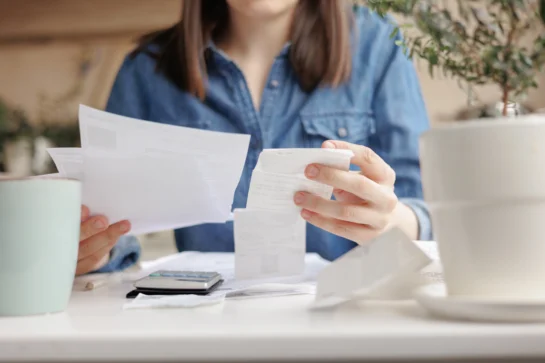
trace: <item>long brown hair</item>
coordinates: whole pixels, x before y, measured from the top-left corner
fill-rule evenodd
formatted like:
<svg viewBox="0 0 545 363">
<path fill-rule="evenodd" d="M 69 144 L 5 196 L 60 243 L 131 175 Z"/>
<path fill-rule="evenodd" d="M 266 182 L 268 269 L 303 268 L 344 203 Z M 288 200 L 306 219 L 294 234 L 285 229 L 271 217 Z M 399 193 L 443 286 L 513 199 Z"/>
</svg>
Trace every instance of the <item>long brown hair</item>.
<svg viewBox="0 0 545 363">
<path fill-rule="evenodd" d="M 302 89 L 310 91 L 321 85 L 337 86 L 349 78 L 351 70 L 351 49 L 350 45 L 352 20 L 351 7 L 352 2 L 345 0 L 299 0 L 295 13 L 295 19 L 291 31 L 291 43 L 289 58 Z M 143 36 L 133 55 L 143 51 L 155 58 L 157 62 L 156 68 L 183 90 L 204 100 L 206 91 L 206 46 L 210 40 L 223 31 L 228 24 L 229 9 L 225 0 L 182 0 L 182 9 L 180 22 L 169 28 Z M 152 49 L 151 44 L 158 46 Z"/>
</svg>

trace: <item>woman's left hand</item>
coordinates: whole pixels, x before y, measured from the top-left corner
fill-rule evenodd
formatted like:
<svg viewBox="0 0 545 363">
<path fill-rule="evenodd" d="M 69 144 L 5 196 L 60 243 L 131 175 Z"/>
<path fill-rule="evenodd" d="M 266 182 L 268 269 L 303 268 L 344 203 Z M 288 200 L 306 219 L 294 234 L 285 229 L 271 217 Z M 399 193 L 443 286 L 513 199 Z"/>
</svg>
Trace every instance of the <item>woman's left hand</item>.
<svg viewBox="0 0 545 363">
<path fill-rule="evenodd" d="M 360 167 L 361 172 L 344 171 L 326 166 L 313 164 L 308 166 L 305 171 L 306 177 L 311 179 L 334 187 L 334 195 L 336 200 L 327 200 L 312 194 L 304 192 L 297 192 L 293 199 L 297 205 L 303 208 L 301 213 L 302 217 L 310 223 L 325 230 L 360 244 L 374 238 L 390 226 L 399 203 L 394 191 L 395 173 L 391 167 L 369 148 L 362 146 L 339 141 L 328 141 L 323 144 L 323 148 L 351 149 L 354 153 L 351 163 Z"/>
</svg>

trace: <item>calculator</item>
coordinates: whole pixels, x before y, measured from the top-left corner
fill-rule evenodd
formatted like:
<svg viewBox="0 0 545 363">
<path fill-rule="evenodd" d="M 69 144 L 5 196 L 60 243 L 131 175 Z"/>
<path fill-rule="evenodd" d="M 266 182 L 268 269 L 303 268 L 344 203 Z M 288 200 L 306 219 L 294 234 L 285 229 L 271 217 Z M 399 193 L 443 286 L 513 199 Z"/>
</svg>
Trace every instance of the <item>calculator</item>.
<svg viewBox="0 0 545 363">
<path fill-rule="evenodd" d="M 173 290 L 182 291 L 187 290 L 204 291 L 208 291 L 221 281 L 222 277 L 219 273 L 215 272 L 183 271 L 171 271 L 161 270 L 152 273 L 149 275 L 135 282 L 134 287 L 140 290 Z"/>
</svg>

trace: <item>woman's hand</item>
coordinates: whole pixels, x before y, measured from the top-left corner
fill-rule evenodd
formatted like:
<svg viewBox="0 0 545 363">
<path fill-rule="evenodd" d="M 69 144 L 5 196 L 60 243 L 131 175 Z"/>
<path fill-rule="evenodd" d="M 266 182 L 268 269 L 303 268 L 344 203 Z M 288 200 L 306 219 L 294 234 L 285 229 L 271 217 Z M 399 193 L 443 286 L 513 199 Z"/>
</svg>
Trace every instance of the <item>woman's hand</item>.
<svg viewBox="0 0 545 363">
<path fill-rule="evenodd" d="M 340 141 L 328 141 L 323 144 L 323 148 L 351 149 L 354 153 L 351 163 L 360 167 L 362 172 L 344 171 L 321 165 L 312 164 L 306 168 L 305 173 L 308 178 L 334 187 L 334 195 L 337 200 L 327 200 L 312 194 L 304 192 L 297 192 L 293 199 L 297 205 L 303 208 L 301 214 L 304 219 L 316 226 L 332 233 L 351 240 L 359 244 L 363 243 L 375 237 L 389 227 L 396 224 L 406 224 L 404 230 L 416 235 L 417 225 L 416 217 L 408 207 L 399 203 L 394 191 L 394 185 L 396 177 L 394 170 L 369 148 Z M 399 216 L 410 221 L 398 221 Z"/>
<path fill-rule="evenodd" d="M 110 252 L 120 237 L 128 232 L 131 227 L 129 221 L 123 221 L 110 225 L 106 217 L 102 216 L 89 216 L 90 212 L 86 206 L 82 206 L 79 249 L 78 254 L 78 261 L 76 271 L 76 275 L 80 275 L 94 271 L 106 265 L 109 259 Z"/>
</svg>

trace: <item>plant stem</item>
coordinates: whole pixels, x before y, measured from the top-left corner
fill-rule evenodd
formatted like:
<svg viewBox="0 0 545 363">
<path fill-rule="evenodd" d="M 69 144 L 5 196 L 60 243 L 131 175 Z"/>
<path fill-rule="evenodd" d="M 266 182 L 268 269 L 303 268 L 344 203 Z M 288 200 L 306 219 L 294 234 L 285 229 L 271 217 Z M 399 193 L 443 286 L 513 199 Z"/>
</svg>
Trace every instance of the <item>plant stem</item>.
<svg viewBox="0 0 545 363">
<path fill-rule="evenodd" d="M 512 47 L 517 29 L 518 21 L 515 15 L 516 11 L 515 7 L 513 3 L 509 3 L 508 7 L 511 11 L 509 18 L 509 23 L 511 28 L 508 34 L 507 39 L 505 46 L 505 53 L 504 60 L 510 59 L 512 54 Z M 502 97 L 503 105 L 502 116 L 507 116 L 507 112 L 508 106 L 510 89 L 509 88 L 509 76 L 510 78 L 509 70 L 506 70 L 506 75 L 503 81 L 502 90 L 503 94 Z"/>
<path fill-rule="evenodd" d="M 507 116 L 507 112 L 509 99 L 509 91 L 508 87 L 504 87 L 503 90 L 502 101 L 503 103 L 502 116 Z"/>
</svg>

